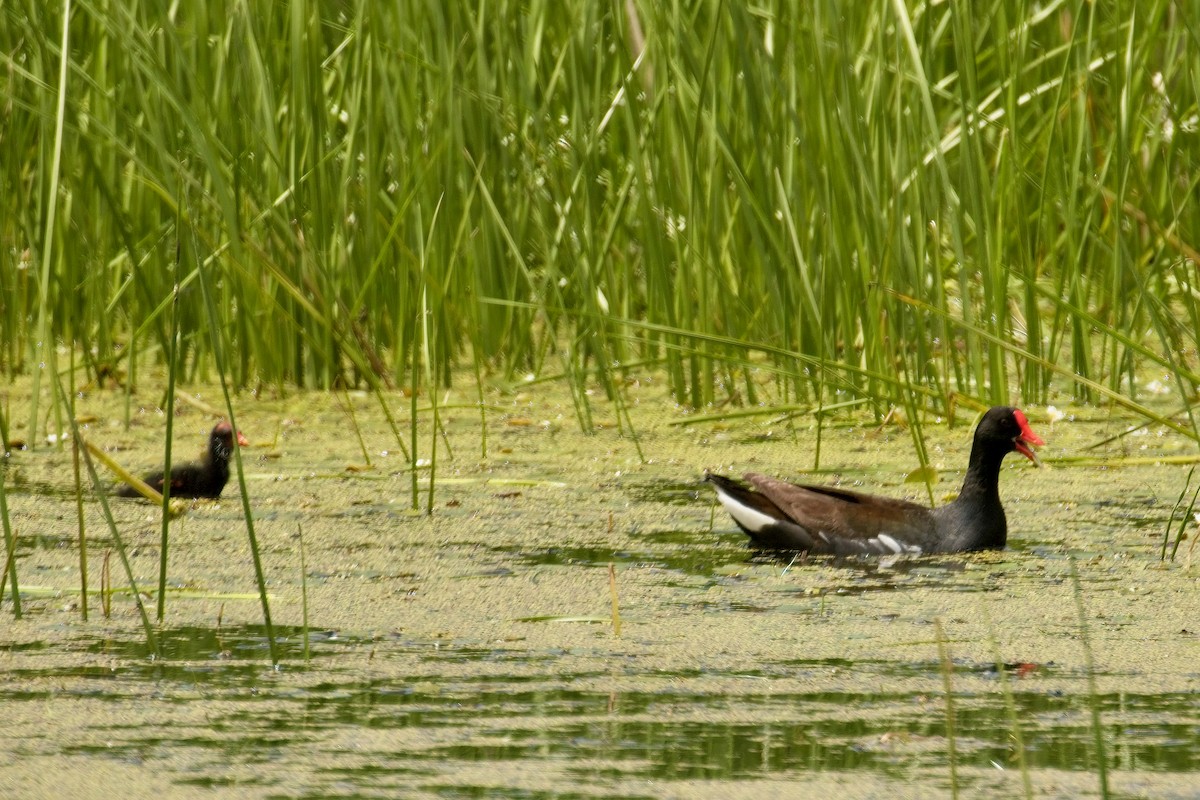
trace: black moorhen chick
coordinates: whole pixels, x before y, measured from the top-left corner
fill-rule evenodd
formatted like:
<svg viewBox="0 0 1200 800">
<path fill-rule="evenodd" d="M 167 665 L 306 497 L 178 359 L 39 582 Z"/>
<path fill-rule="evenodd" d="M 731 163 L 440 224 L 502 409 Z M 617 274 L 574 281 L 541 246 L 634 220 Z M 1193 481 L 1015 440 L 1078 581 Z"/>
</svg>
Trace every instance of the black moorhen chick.
<svg viewBox="0 0 1200 800">
<path fill-rule="evenodd" d="M 218 498 L 229 477 L 229 461 L 232 455 L 234 432 L 230 422 L 222 420 L 210 432 L 207 450 L 200 461 L 180 464 L 172 467 L 170 475 L 171 486 L 170 493 L 173 498 Z M 143 480 L 152 487 L 161 492 L 164 484 L 164 474 L 160 471 L 145 476 Z M 137 497 L 141 495 L 132 486 L 124 485 L 118 489 L 117 494 L 124 497 Z M 249 443 L 239 430 L 236 435 L 239 444 L 246 447 Z"/>
<path fill-rule="evenodd" d="M 985 413 L 976 428 L 967 471 L 960 494 L 953 502 L 933 510 L 911 502 L 828 487 L 793 484 L 753 473 L 744 476 L 754 490 L 723 476 L 708 473 L 705 478 L 714 484 L 719 500 L 757 548 L 803 550 L 816 554 L 911 554 L 957 552 L 1004 548 L 1007 535 L 1006 517 L 998 493 L 999 470 L 1004 457 L 1015 450 L 1038 463 L 1030 445 L 1042 446 L 1045 442 L 1032 431 L 1022 410 L 995 406 Z"/>
</svg>

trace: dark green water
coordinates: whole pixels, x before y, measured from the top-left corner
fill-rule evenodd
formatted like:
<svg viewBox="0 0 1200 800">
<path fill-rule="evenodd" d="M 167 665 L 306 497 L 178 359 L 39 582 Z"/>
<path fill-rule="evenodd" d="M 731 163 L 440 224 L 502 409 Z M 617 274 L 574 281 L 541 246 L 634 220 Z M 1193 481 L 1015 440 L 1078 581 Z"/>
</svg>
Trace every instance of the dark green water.
<svg viewBox="0 0 1200 800">
<path fill-rule="evenodd" d="M 901 687 L 913 679 L 940 680 L 940 664 L 799 659 L 736 675 L 714 675 L 699 669 L 672 675 L 640 673 L 635 658 L 612 666 L 625 679 L 643 678 L 657 689 L 596 691 L 571 686 L 612 676 L 613 670 L 581 674 L 556 672 L 557 653 L 411 642 L 395 637 L 372 639 L 324 631 L 312 632 L 311 661 L 302 661 L 300 630 L 278 630 L 286 663 L 277 671 L 261 663 L 267 644 L 261 627 L 223 629 L 183 628 L 163 631 L 161 659 L 151 659 L 144 641 L 78 636 L 66 648 L 116 659 L 116 668 L 77 667 L 7 672 L 0 696 L 5 708 L 85 698 L 116 705 L 147 697 L 161 705 L 204 703 L 203 727 L 164 728 L 107 722 L 101 710 L 90 726 L 107 744 L 65 744 L 61 753 L 147 764 L 169 751 L 201 764 L 257 764 L 296 758 L 334 732 L 372 731 L 373 746 L 324 755 L 319 779 L 352 788 L 400 787 L 415 779 L 432 789 L 460 763 L 495 763 L 500 769 L 537 769 L 542 762 L 565 766 L 565 773 L 599 788 L 616 778 L 740 780 L 823 772 L 870 771 L 897 778 L 944 763 L 945 710 L 940 698 L 915 695 Z M 1019 678 L 1021 667 L 1009 664 L 1010 696 L 1023 737 L 1025 767 L 1091 774 L 1097 767 L 1085 676 L 1048 663 Z M 1147 693 L 1131 690 L 1096 695 L 1113 768 L 1190 776 L 1200 770 L 1196 715 L 1200 700 L 1196 692 Z M 955 663 L 955 675 L 971 677 L 971 689 L 957 695 L 956 734 L 961 767 L 1016 769 L 1012 719 L 995 665 Z M 734 695 L 672 688 L 673 681 L 722 678 L 766 686 L 784 679 L 816 679 L 837 671 L 854 672 L 855 682 L 876 685 L 877 691 L 738 691 Z M 340 663 L 368 647 L 379 662 L 417 659 L 429 669 L 417 675 L 371 678 Z M 455 783 L 441 787 L 452 796 L 527 797 L 527 792 Z M 424 745 L 392 749 L 378 744 L 379 734 L 401 730 Z M 27 731 L 25 746 L 53 746 L 35 731 Z M 221 782 L 219 778 L 193 776 L 185 782 L 203 786 Z M 487 665 L 490 676 L 469 677 L 472 665 Z M 522 667 L 521 676 L 503 674 L 506 665 Z"/>
</svg>

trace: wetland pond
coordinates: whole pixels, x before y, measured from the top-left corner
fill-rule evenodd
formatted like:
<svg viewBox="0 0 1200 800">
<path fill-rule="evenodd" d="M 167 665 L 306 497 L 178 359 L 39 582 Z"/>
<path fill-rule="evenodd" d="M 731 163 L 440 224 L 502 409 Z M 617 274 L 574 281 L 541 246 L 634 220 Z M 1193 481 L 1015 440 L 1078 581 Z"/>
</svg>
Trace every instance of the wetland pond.
<svg viewBox="0 0 1200 800">
<path fill-rule="evenodd" d="M 1050 426 L 1043 408 L 1027 409 L 1049 468 L 1010 458 L 1000 478 L 1011 543 L 1005 552 L 949 557 L 790 561 L 756 558 L 700 478 L 705 467 L 737 475 L 750 470 L 928 501 L 923 485 L 902 483 L 915 464 L 909 432 L 862 416 L 825 423 L 821 473 L 809 473 L 816 430 L 763 417 L 690 425 L 652 380 L 630 388 L 631 415 L 647 462 L 612 425 L 581 435 L 565 392 L 543 386 L 489 397 L 487 457 L 482 458 L 478 411 L 445 410 L 432 516 L 411 512 L 411 475 L 374 398 L 349 396 L 372 463 L 366 467 L 350 417 L 332 395 L 242 396 L 236 400 L 247 480 L 280 649 L 281 665 L 271 668 L 236 480 L 219 502 L 197 501 L 171 525 L 166 613 L 158 658 L 149 651 L 130 595 L 116 593 L 108 620 L 93 595 L 89 622 L 79 612 L 80 560 L 70 449 L 45 445 L 11 454 L 5 472 L 26 615 L 15 621 L 7 585 L 0 613 L 0 797 L 224 798 L 694 798 L 1100 796 L 1101 748 L 1111 797 L 1200 797 L 1200 612 L 1187 538 L 1174 562 L 1159 561 L 1164 528 L 1190 468 L 1155 459 L 1195 453 L 1194 443 L 1151 429 L 1090 452 L 1092 465 L 1053 463 L 1121 430 L 1127 421 L 1090 407 Z M 99 392 L 79 399 L 88 438 L 137 471 L 160 463 L 166 419 L 149 405 L 122 425 L 124 396 Z M 159 509 L 142 500 L 111 503 L 140 587 L 154 590 L 160 557 Z M 940 503 L 957 490 L 969 449 L 970 414 L 953 428 L 931 422 L 924 427 Z M 214 418 L 185 403 L 175 418 L 177 460 L 198 451 Z M 96 500 L 84 507 L 92 588 L 113 545 Z M 18 383 L 7 390 L 11 438 L 20 438 L 29 400 Z M 614 564 L 622 630 L 612 627 L 609 564 Z M 304 654 L 302 590 L 308 597 L 309 659 Z M 194 394 L 219 407 L 219 389 Z M 125 584 L 114 552 L 113 583 Z M 616 415 L 598 400 L 597 419 Z"/>
</svg>

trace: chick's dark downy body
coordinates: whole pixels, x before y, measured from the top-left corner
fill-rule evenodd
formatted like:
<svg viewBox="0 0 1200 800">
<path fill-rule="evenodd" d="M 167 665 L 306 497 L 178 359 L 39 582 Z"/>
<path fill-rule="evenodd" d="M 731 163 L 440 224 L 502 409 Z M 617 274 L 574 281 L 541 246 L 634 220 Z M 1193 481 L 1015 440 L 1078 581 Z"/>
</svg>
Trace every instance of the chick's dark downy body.
<svg viewBox="0 0 1200 800">
<path fill-rule="evenodd" d="M 229 422 L 221 421 L 213 428 L 209 437 L 208 446 L 201 460 L 177 465 L 170 470 L 170 493 L 172 497 L 185 498 L 218 498 L 229 478 L 229 461 L 232 455 L 235 432 Z M 161 493 L 165 483 L 164 472 L 160 471 L 145 476 L 142 480 Z M 135 497 L 140 495 L 132 486 L 124 485 L 118 491 L 118 496 Z M 239 430 L 235 435 L 239 444 L 243 446 L 249 444 Z"/>
</svg>

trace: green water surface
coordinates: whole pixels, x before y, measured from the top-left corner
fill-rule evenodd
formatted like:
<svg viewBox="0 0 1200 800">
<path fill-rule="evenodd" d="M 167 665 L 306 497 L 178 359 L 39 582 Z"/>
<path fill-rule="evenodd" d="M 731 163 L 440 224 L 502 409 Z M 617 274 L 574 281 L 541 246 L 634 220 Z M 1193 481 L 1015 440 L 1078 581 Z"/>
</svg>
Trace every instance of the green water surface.
<svg viewBox="0 0 1200 800">
<path fill-rule="evenodd" d="M 148 648 L 128 594 L 115 594 L 111 620 L 92 596 L 90 621 L 79 619 L 79 546 L 68 451 L 46 446 L 11 454 L 6 475 L 27 616 L 14 621 L 7 592 L 0 613 L 0 780 L 5 796 L 556 798 L 947 797 L 1098 797 L 1101 756 L 1092 721 L 1097 711 L 1111 797 L 1200 797 L 1200 607 L 1186 539 L 1175 562 L 1158 561 L 1164 525 L 1189 467 L 1154 460 L 1192 452 L 1186 442 L 1152 430 L 1100 449 L 1092 466 L 1054 465 L 1123 426 L 1102 409 L 1085 409 L 1051 426 L 1042 409 L 1027 409 L 1050 466 L 1041 471 L 1013 457 L 1000 478 L 1012 540 L 1005 552 L 950 557 L 839 561 L 755 556 L 699 480 L 703 470 L 760 471 L 920 500 L 925 489 L 902 481 L 915 464 L 907 431 L 860 416 L 825 424 L 821 474 L 808 475 L 816 429 L 775 427 L 759 420 L 680 427 L 684 414 L 649 383 L 629 390 L 645 464 L 628 438 L 607 427 L 588 437 L 575 431 L 569 399 L 549 389 L 490 398 L 509 412 L 490 416 L 487 457 L 481 456 L 477 413 L 447 413 L 432 515 L 411 513 L 409 468 L 371 397 L 351 397 L 373 464 L 365 466 L 345 413 L 329 396 L 245 397 L 238 401 L 250 490 L 282 660 L 271 666 L 235 486 L 218 502 L 200 501 L 172 525 L 167 611 L 158 654 Z M 150 468 L 161 455 L 162 416 L 147 406 L 123 429 L 119 394 L 84 397 L 89 436 L 133 469 Z M 142 590 L 158 586 L 158 510 L 139 500 L 113 503 Z M 926 428 L 938 503 L 953 495 L 966 460 L 969 419 Z M 185 405 L 176 421 L 178 454 L 197 450 L 213 419 Z M 86 507 L 93 590 L 111 540 L 92 499 Z M 1077 571 L 1094 665 L 1092 693 L 1071 569 Z M 622 630 L 612 629 L 608 564 L 615 564 Z M 309 658 L 304 655 L 301 582 L 309 593 Z M 308 570 L 300 570 L 299 531 L 303 531 Z M 939 627 L 950 663 L 939 656 Z"/>
</svg>

